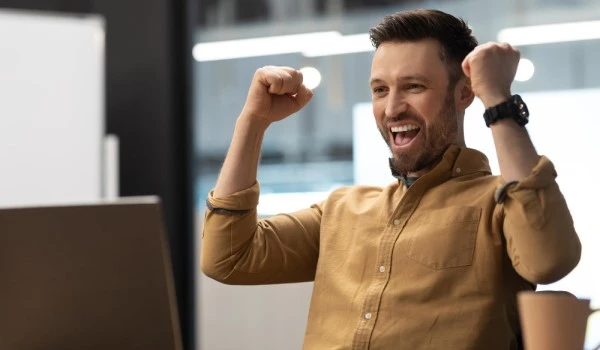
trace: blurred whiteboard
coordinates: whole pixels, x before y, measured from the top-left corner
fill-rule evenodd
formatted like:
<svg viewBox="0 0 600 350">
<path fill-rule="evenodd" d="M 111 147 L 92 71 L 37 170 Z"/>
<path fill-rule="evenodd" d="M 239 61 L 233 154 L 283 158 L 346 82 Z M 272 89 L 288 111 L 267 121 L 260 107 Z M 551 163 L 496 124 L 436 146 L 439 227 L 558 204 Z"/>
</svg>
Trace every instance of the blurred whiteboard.
<svg viewBox="0 0 600 350">
<path fill-rule="evenodd" d="M 102 189 L 102 139 L 104 132 L 104 21 L 97 16 L 64 16 L 18 11 L 4 11 L 0 12 L 0 205 L 15 205 L 90 200 L 100 198 Z"/>
<path fill-rule="evenodd" d="M 600 263 L 600 227 L 598 223 L 596 202 L 600 196 L 600 188 L 597 183 L 600 172 L 600 163 L 597 159 L 600 148 L 600 139 L 597 135 L 600 125 L 597 109 L 597 101 L 600 101 L 600 89 L 575 90 L 523 93 L 522 97 L 527 104 L 531 114 L 530 122 L 527 127 L 538 153 L 548 156 L 555 166 L 558 174 L 557 181 L 565 197 L 574 220 L 576 229 L 582 242 L 583 249 L 580 263 L 569 275 L 556 283 L 544 286 L 538 286 L 538 290 L 567 290 L 583 298 L 590 298 L 594 307 L 600 307 L 600 281 L 598 270 Z M 356 183 L 384 186 L 395 180 L 390 173 L 388 162 L 390 152 L 377 129 L 371 108 L 371 103 L 360 103 L 353 108 L 354 172 Z M 486 127 L 483 118 L 484 106 L 477 98 L 465 114 L 465 136 L 467 146 L 482 151 L 488 157 L 493 174 L 500 173 L 491 131 Z M 600 314 L 596 313 L 590 318 L 587 345 L 600 343 Z"/>
</svg>

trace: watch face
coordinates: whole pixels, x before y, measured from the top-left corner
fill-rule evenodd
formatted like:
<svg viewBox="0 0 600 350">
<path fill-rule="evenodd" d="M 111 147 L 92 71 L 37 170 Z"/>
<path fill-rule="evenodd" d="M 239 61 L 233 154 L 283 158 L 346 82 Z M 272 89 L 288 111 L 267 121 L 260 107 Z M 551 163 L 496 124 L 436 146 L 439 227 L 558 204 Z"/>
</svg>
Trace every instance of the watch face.
<svg viewBox="0 0 600 350">
<path fill-rule="evenodd" d="M 529 117 L 529 112 L 527 107 L 520 96 L 518 95 L 514 95 L 514 102 L 517 107 L 518 113 L 520 118 L 528 119 Z"/>
</svg>

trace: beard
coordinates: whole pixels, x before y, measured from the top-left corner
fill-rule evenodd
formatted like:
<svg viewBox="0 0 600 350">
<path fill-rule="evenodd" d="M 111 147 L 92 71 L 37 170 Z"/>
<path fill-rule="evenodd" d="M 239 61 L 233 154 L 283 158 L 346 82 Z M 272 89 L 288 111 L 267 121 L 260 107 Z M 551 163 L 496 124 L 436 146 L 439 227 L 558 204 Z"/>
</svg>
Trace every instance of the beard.
<svg viewBox="0 0 600 350">
<path fill-rule="evenodd" d="M 458 118 L 452 94 L 447 92 L 443 107 L 433 121 L 426 125 L 422 116 L 416 114 L 408 113 L 385 119 L 383 123 L 378 127 L 381 134 L 385 141 L 392 151 L 391 144 L 392 140 L 388 139 L 389 131 L 388 123 L 403 120 L 414 120 L 422 126 L 417 137 L 423 137 L 423 145 L 419 145 L 401 153 L 393 153 L 392 164 L 394 170 L 400 174 L 405 176 L 410 173 L 414 173 L 431 168 L 441 157 L 447 149 L 456 139 L 458 132 Z"/>
</svg>

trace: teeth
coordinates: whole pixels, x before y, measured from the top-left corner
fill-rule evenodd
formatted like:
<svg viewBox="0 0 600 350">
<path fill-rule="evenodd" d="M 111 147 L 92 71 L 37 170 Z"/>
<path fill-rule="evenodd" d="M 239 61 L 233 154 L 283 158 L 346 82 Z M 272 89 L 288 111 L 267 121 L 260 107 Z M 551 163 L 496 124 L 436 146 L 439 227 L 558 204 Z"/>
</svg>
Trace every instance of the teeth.
<svg viewBox="0 0 600 350">
<path fill-rule="evenodd" d="M 391 127 L 391 132 L 395 133 L 400 132 L 404 132 L 412 130 L 418 130 L 419 128 L 418 126 L 410 124 L 407 124 L 409 125 L 405 125 L 396 127 Z"/>
</svg>

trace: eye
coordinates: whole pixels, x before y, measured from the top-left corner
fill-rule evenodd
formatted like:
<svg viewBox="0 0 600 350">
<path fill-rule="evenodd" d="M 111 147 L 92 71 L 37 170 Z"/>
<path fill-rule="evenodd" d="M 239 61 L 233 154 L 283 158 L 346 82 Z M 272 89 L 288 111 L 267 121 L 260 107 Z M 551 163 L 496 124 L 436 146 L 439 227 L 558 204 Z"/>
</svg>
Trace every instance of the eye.
<svg viewBox="0 0 600 350">
<path fill-rule="evenodd" d="M 408 83 L 407 85 L 406 83 L 405 89 L 410 91 L 413 92 L 420 92 L 426 89 L 426 88 L 423 84 L 417 83 Z"/>
<path fill-rule="evenodd" d="M 373 94 L 378 95 L 385 93 L 388 90 L 384 87 L 380 86 L 376 87 L 375 86 L 372 90 Z"/>
</svg>

